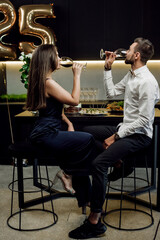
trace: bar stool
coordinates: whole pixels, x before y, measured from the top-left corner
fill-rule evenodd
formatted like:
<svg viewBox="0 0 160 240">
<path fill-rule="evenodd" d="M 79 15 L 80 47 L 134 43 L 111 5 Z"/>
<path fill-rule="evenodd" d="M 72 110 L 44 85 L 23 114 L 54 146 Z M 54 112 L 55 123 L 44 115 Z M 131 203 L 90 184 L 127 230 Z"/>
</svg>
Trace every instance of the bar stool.
<svg viewBox="0 0 160 240">
<path fill-rule="evenodd" d="M 149 180 L 148 168 L 147 159 L 147 149 L 143 150 L 144 155 L 146 174 L 146 179 L 139 177 L 136 176 L 136 155 L 138 156 L 139 152 L 135 153 L 134 157 L 133 176 L 131 176 L 124 178 L 124 173 L 125 161 L 123 162 L 122 175 L 121 181 L 120 188 L 113 187 L 110 181 L 108 184 L 106 196 L 105 211 L 103 218 L 104 223 L 110 227 L 119 230 L 132 231 L 141 230 L 145 229 L 153 225 L 154 221 L 152 212 L 151 193 L 150 195 L 151 186 Z M 147 192 L 148 192 L 149 206 L 150 212 L 147 211 L 143 209 L 138 208 L 138 204 L 139 202 L 137 198 L 137 195 Z M 120 204 L 118 208 L 116 206 L 115 209 L 108 210 L 109 206 L 109 199 L 112 194 L 113 199 L 120 200 Z M 128 181 L 129 179 L 133 179 L 133 187 L 134 189 L 132 191 L 124 189 L 124 180 Z M 144 221 L 144 218 L 147 222 L 148 221 L 145 225 L 142 223 L 138 222 L 138 226 L 135 226 L 133 219 L 133 214 L 135 218 L 138 214 L 138 216 L 142 216 Z M 127 202 L 124 203 L 124 200 L 127 200 L 133 202 L 134 204 L 133 208 L 129 206 L 130 207 L 124 207 L 125 203 L 127 206 Z M 136 185 L 137 184 L 137 180 L 144 182 L 145 182 L 146 185 L 138 189 Z M 120 192 L 121 193 L 110 194 L 111 189 L 115 190 Z M 114 221 L 110 220 L 114 218 Z M 113 201 L 111 201 L 112 203 L 113 205 Z"/>
<path fill-rule="evenodd" d="M 23 159 L 28 159 L 29 163 L 34 166 L 37 164 L 39 159 L 41 163 L 45 164 L 45 160 L 46 152 L 42 152 L 38 147 L 33 146 L 28 142 L 18 143 L 9 145 L 9 151 L 14 160 L 16 159 L 16 165 L 13 161 L 13 170 L 12 181 L 8 186 L 11 191 L 11 210 L 10 215 L 7 220 L 7 223 L 9 227 L 15 230 L 22 231 L 33 231 L 42 230 L 50 227 L 54 225 L 58 220 L 58 216 L 55 214 L 54 209 L 51 191 L 51 182 L 49 179 L 48 169 L 45 165 L 46 174 L 45 178 L 41 176 L 41 168 L 39 164 L 38 169 L 38 177 L 35 176 L 31 177 L 26 177 L 28 178 L 23 177 Z M 43 217 L 44 221 L 41 226 L 37 226 L 37 221 L 34 221 L 34 212 L 36 217 L 39 212 L 46 213 L 49 218 L 49 223 L 46 224 L 46 217 L 47 216 Z M 35 187 L 41 187 L 38 189 L 28 190 L 24 189 L 24 182 L 28 180 L 34 181 L 33 182 L 32 186 L 35 182 L 39 184 Z M 24 202 L 24 197 L 32 194 L 40 193 L 41 197 L 39 199 L 37 198 Z M 14 211 L 14 201 L 14 194 L 16 193 L 18 194 L 19 206 L 18 210 Z M 32 214 L 30 217 L 31 227 L 26 227 L 26 218 L 24 219 L 26 213 L 31 212 Z M 50 205 L 50 210 L 46 209 L 44 204 L 46 201 L 50 201 L 51 207 Z M 30 208 L 28 207 L 36 205 L 38 204 L 42 204 L 42 208 Z M 50 192 L 48 197 L 44 196 L 44 191 Z M 17 179 L 15 179 L 16 166 L 17 168 Z M 42 184 L 46 181 L 47 185 Z M 33 217 L 33 222 L 31 221 Z M 25 224 L 22 224 L 22 220 L 23 222 Z M 36 223 L 35 225 L 34 227 L 34 223 Z M 17 187 L 14 186 L 17 185 Z"/>
</svg>

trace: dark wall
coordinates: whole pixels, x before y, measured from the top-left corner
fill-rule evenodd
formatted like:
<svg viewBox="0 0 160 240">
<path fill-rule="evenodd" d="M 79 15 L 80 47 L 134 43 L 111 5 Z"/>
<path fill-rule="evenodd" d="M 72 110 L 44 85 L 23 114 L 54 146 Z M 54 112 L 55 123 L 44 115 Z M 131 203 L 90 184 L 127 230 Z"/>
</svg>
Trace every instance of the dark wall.
<svg viewBox="0 0 160 240">
<path fill-rule="evenodd" d="M 153 0 L 133 0 L 135 1 L 127 0 L 98 0 L 100 1 L 92 0 L 56 0 L 52 1 L 48 0 L 11 0 L 17 11 L 20 6 L 30 4 L 45 4 L 54 3 L 54 8 L 56 19 L 40 19 L 39 22 L 53 29 L 57 38 L 57 45 L 59 50 L 60 56 L 67 55 L 75 59 L 99 59 L 99 50 L 102 48 L 110 50 L 114 50 L 120 47 L 128 48 L 129 46 L 136 37 L 142 36 L 152 41 L 155 46 L 155 52 L 154 59 L 160 58 L 160 30 L 159 25 L 160 21 L 159 6 L 159 1 Z M 30 41 L 30 36 L 20 36 L 18 29 L 18 20 L 15 27 L 12 31 L 8 40 L 16 43 L 21 40 Z M 34 42 L 38 42 L 36 38 L 33 38 Z"/>
</svg>

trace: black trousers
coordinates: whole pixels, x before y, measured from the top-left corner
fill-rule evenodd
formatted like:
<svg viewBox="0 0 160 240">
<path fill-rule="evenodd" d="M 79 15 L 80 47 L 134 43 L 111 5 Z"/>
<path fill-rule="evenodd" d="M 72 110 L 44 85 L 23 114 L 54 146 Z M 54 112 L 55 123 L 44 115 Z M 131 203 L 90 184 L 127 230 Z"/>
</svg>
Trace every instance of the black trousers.
<svg viewBox="0 0 160 240">
<path fill-rule="evenodd" d="M 118 161 L 118 160 L 128 156 L 135 152 L 148 146 L 151 142 L 151 138 L 145 135 L 141 134 L 135 134 L 118 140 L 114 143 L 106 150 L 103 149 L 102 144 L 104 140 L 112 135 L 116 132 L 116 127 L 112 126 L 99 126 L 92 126 L 84 127 L 82 130 L 91 134 L 92 134 L 95 139 L 100 153 L 91 163 L 92 182 L 92 186 L 91 190 L 88 188 L 91 194 L 90 199 L 86 194 L 86 186 L 89 186 L 88 181 L 86 176 L 79 183 L 81 187 L 78 190 L 78 181 L 80 181 L 80 177 L 74 178 L 74 187 L 77 192 L 79 197 L 81 194 L 81 203 L 78 205 L 82 205 L 82 201 L 83 202 L 90 200 L 91 204 L 91 211 L 97 213 L 101 212 L 103 204 L 105 200 L 107 180 L 108 168 Z M 88 198 L 84 199 L 86 195 Z M 85 192 L 82 190 L 85 189 Z"/>
</svg>

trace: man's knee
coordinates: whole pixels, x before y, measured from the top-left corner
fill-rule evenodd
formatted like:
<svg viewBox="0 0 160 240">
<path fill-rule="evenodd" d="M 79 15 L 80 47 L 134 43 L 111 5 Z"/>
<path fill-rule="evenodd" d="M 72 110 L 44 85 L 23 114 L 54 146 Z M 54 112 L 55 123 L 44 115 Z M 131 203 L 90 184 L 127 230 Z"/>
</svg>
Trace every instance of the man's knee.
<svg viewBox="0 0 160 240">
<path fill-rule="evenodd" d="M 97 173 L 99 172 L 104 173 L 108 170 L 109 164 L 105 161 L 103 161 L 103 160 L 99 158 L 99 156 L 96 158 L 95 158 L 91 165 L 92 172 L 94 173 L 98 172 Z"/>
<path fill-rule="evenodd" d="M 84 126 L 82 129 L 83 132 L 86 132 L 92 134 L 94 131 L 96 129 L 92 126 Z"/>
</svg>

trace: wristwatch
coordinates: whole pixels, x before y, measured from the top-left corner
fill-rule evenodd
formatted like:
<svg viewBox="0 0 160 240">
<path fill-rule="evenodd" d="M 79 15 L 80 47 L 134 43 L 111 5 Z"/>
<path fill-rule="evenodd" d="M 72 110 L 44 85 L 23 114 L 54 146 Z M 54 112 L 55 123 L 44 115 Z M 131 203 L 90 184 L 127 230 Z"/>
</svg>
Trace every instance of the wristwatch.
<svg viewBox="0 0 160 240">
<path fill-rule="evenodd" d="M 119 134 L 116 132 L 115 135 L 115 140 L 119 140 L 120 138 Z"/>
<path fill-rule="evenodd" d="M 108 67 L 104 66 L 104 71 L 110 71 L 111 69 L 111 67 Z"/>
</svg>

